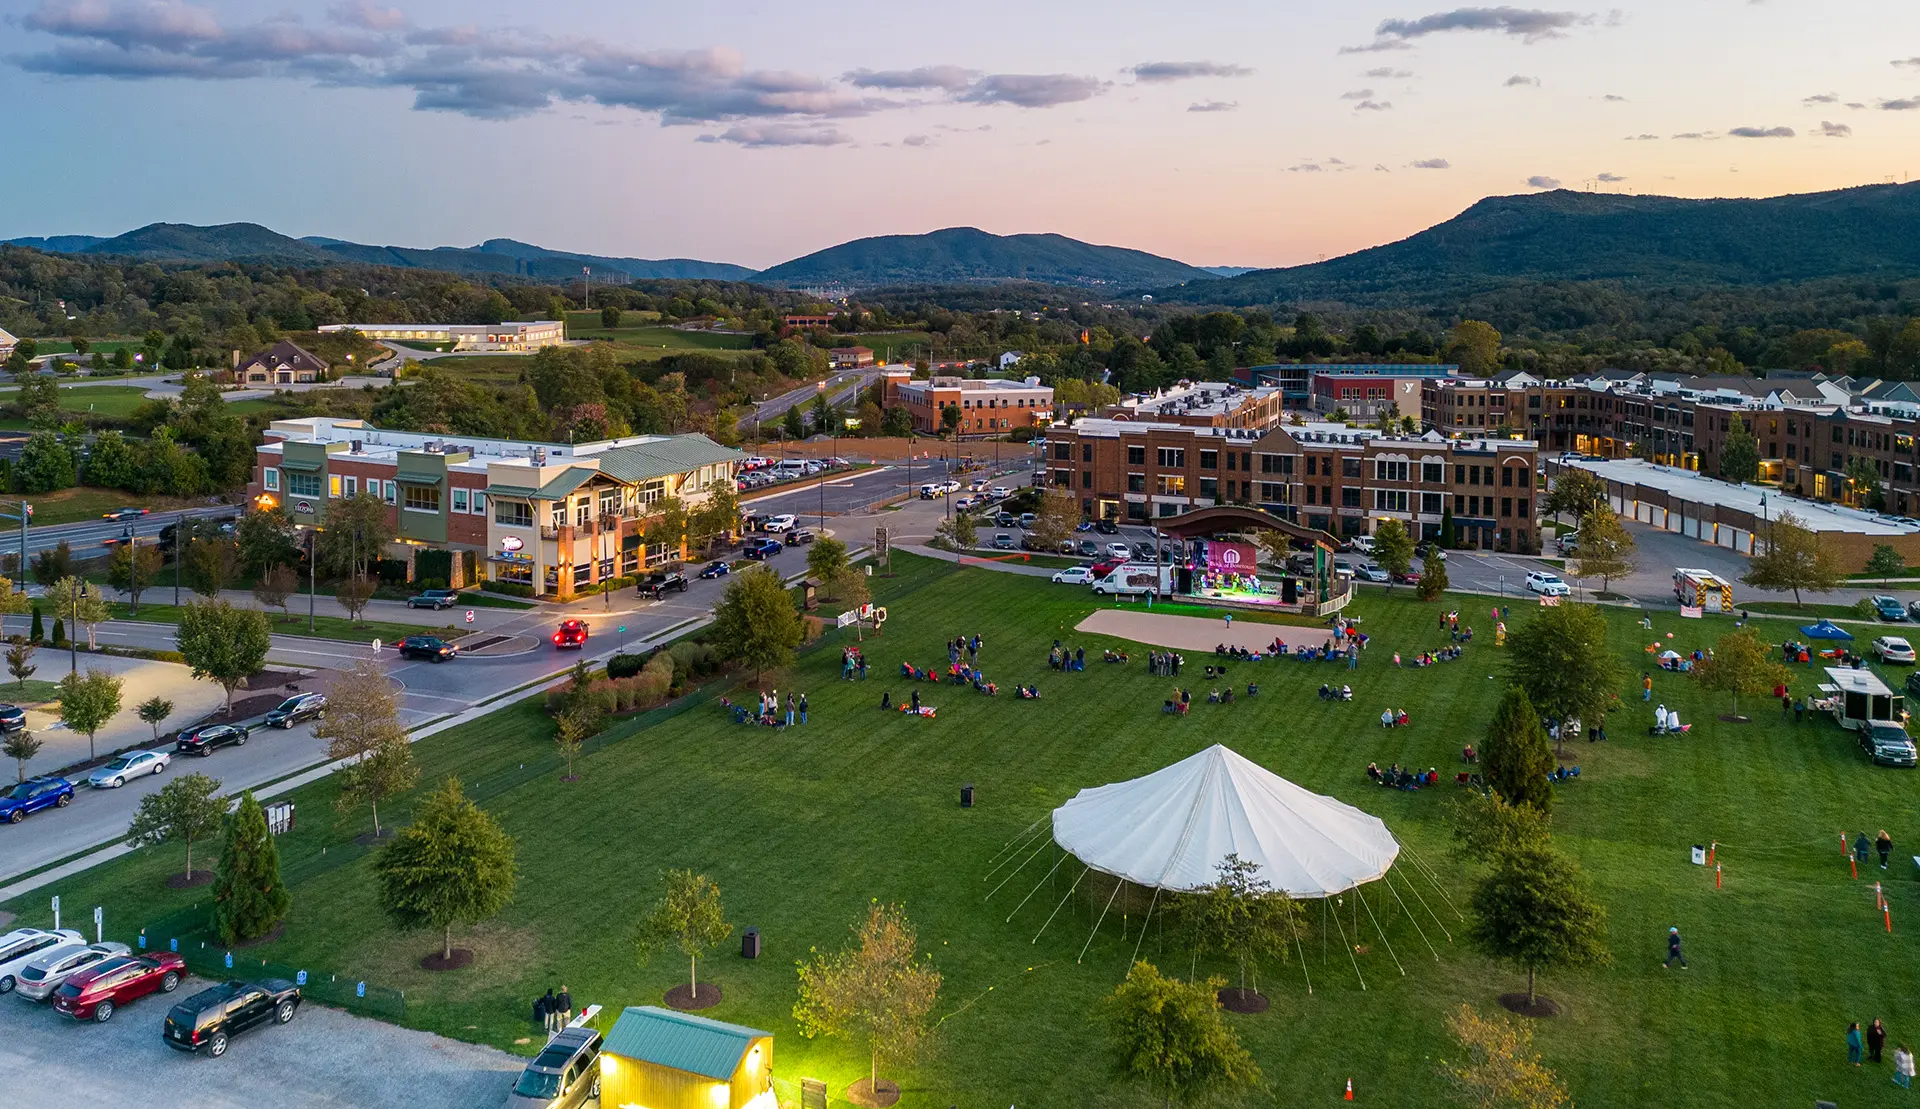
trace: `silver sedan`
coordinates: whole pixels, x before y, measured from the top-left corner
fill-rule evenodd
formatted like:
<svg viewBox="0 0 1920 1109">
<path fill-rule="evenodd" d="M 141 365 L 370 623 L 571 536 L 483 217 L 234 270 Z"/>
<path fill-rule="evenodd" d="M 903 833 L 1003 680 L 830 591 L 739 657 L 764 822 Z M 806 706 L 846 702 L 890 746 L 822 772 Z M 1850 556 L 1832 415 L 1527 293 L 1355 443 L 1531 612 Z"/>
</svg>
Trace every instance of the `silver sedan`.
<svg viewBox="0 0 1920 1109">
<path fill-rule="evenodd" d="M 133 778 L 149 774 L 159 774 L 170 764 L 172 752 L 156 750 L 128 752 L 116 757 L 90 774 L 87 783 L 96 788 L 118 788 Z"/>
<path fill-rule="evenodd" d="M 130 954 L 128 945 L 115 942 L 85 944 L 70 944 L 59 946 L 36 958 L 20 971 L 16 979 L 16 992 L 22 997 L 35 1001 L 44 1001 L 72 975 L 112 956 Z"/>
</svg>

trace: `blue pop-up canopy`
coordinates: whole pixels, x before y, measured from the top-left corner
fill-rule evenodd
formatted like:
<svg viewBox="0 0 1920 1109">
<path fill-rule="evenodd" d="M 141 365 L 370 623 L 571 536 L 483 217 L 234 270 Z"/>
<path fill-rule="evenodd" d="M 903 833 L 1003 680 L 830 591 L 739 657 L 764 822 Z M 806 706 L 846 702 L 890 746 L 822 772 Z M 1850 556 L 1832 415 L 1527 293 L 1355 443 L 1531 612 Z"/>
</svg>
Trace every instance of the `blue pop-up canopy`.
<svg viewBox="0 0 1920 1109">
<path fill-rule="evenodd" d="M 1803 626 L 1800 629 L 1803 634 L 1812 639 L 1853 640 L 1854 636 L 1843 628 L 1826 619 L 1822 619 L 1815 624 Z"/>
</svg>

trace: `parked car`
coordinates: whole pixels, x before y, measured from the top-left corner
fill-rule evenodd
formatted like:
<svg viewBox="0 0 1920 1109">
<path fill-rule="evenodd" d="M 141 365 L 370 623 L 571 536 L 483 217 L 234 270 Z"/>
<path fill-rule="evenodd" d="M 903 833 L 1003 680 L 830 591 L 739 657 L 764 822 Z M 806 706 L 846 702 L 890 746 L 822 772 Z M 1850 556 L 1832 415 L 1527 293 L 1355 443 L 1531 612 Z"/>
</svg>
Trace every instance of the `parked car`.
<svg viewBox="0 0 1920 1109">
<path fill-rule="evenodd" d="M 576 1109 L 600 1098 L 601 1072 L 598 1060 L 602 1047 L 602 1035 L 588 1027 L 569 1027 L 554 1035 L 523 1071 L 508 1096 L 504 1109 Z"/>
<path fill-rule="evenodd" d="M 436 663 L 443 662 L 458 655 L 458 647 L 437 637 L 421 635 L 413 635 L 402 638 L 395 645 L 402 658 L 423 658 Z"/>
<path fill-rule="evenodd" d="M 1355 536 L 1351 541 L 1351 549 L 1366 554 L 1373 554 L 1375 547 L 1375 543 L 1373 537 L 1369 535 Z"/>
<path fill-rule="evenodd" d="M 778 540 L 768 539 L 757 543 L 748 545 L 742 552 L 745 558 L 757 561 L 762 561 L 775 555 L 785 548 Z"/>
<path fill-rule="evenodd" d="M 1913 663 L 1915 659 L 1914 649 L 1906 638 L 1895 636 L 1882 636 L 1873 640 L 1870 647 L 1872 654 L 1884 663 Z"/>
<path fill-rule="evenodd" d="M 1910 768 L 1920 762 L 1914 743 L 1902 727 L 1891 723 L 1875 722 L 1857 732 L 1858 742 L 1874 764 Z"/>
<path fill-rule="evenodd" d="M 789 547 L 809 544 L 815 541 L 817 535 L 809 528 L 797 528 L 788 533 L 784 544 Z"/>
<path fill-rule="evenodd" d="M 584 621 L 577 619 L 567 619 L 562 621 L 558 628 L 552 635 L 552 641 L 558 649 L 584 649 L 588 638 L 588 628 Z"/>
<path fill-rule="evenodd" d="M 245 728 L 227 724 L 211 724 L 181 731 L 176 738 L 175 753 L 184 755 L 189 754 L 209 757 L 219 747 L 245 745 L 249 733 Z"/>
<path fill-rule="evenodd" d="M 1119 534 L 1119 528 L 1115 521 L 1110 518 L 1103 518 L 1094 523 L 1094 530 L 1098 533 L 1111 536 Z"/>
<path fill-rule="evenodd" d="M 1100 554 L 1101 546 L 1091 539 L 1086 539 L 1078 541 L 1077 550 L 1082 556 L 1090 558 L 1096 557 Z"/>
<path fill-rule="evenodd" d="M 994 548 L 1000 550 L 1012 550 L 1015 545 L 1014 537 L 1009 533 L 1002 533 L 994 534 L 992 542 Z"/>
<path fill-rule="evenodd" d="M 1003 528 L 1015 527 L 1017 519 L 1013 513 L 1004 510 L 997 513 L 994 519 L 995 526 Z"/>
<path fill-rule="evenodd" d="M 1527 574 L 1525 581 L 1527 590 L 1546 596 L 1565 596 L 1570 594 L 1571 590 L 1563 580 L 1553 573 L 1545 571 L 1532 571 Z"/>
<path fill-rule="evenodd" d="M 151 510 L 147 508 L 128 506 L 123 506 L 103 513 L 102 518 L 109 520 L 123 520 L 137 518 L 149 514 Z"/>
<path fill-rule="evenodd" d="M 656 600 L 663 599 L 667 592 L 686 593 L 689 584 L 683 573 L 676 571 L 657 571 L 650 574 L 638 587 L 638 593 Z"/>
<path fill-rule="evenodd" d="M 15 987 L 18 973 L 38 957 L 62 946 L 85 943 L 83 934 L 70 929 L 45 930 L 31 927 L 16 929 L 0 937 L 0 994 L 11 992 Z"/>
<path fill-rule="evenodd" d="M 767 533 L 776 533 L 790 530 L 796 525 L 796 517 L 791 514 L 780 514 L 769 517 L 762 526 Z"/>
<path fill-rule="evenodd" d="M 1394 576 L 1393 580 L 1398 583 L 1410 585 L 1418 585 L 1421 579 L 1420 572 L 1410 569 Z"/>
<path fill-rule="evenodd" d="M 457 591 L 446 589 L 428 589 L 409 597 L 406 603 L 409 608 L 427 608 L 442 610 L 450 608 L 458 603 L 459 595 Z"/>
<path fill-rule="evenodd" d="M 727 561 L 723 559 L 712 561 L 700 571 L 700 578 L 708 580 L 730 575 L 731 571 L 731 564 Z"/>
<path fill-rule="evenodd" d="M 1382 583 L 1389 582 L 1391 577 L 1385 569 L 1374 563 L 1370 562 L 1363 565 L 1359 571 L 1360 576 L 1371 582 Z"/>
<path fill-rule="evenodd" d="M 325 694 L 314 692 L 291 695 L 264 716 L 267 726 L 283 729 L 290 729 L 303 720 L 320 718 L 328 705 Z"/>
<path fill-rule="evenodd" d="M 1910 618 L 1916 620 L 1920 620 L 1920 599 L 1908 604 L 1908 613 Z M 0 706 L 0 727 L 5 727 L 4 714 L 4 708 L 8 706 Z"/>
<path fill-rule="evenodd" d="M 147 750 L 123 753 L 92 772 L 88 777 L 88 784 L 95 788 L 119 788 L 129 780 L 146 775 L 162 773 L 170 763 L 172 752 L 161 750 Z"/>
<path fill-rule="evenodd" d="M 1030 512 L 1028 513 L 1022 513 L 1017 519 L 1018 526 L 1023 529 L 1031 529 L 1037 518 L 1036 514 Z"/>
<path fill-rule="evenodd" d="M 56 776 L 34 777 L 17 784 L 0 797 L 0 821 L 11 824 L 18 824 L 29 814 L 48 808 L 68 806 L 73 799 L 73 785 L 67 778 Z"/>
<path fill-rule="evenodd" d="M 1447 558 L 1447 552 L 1436 543 L 1428 543 L 1417 552 L 1423 560 L 1437 559 L 1444 562 Z"/>
<path fill-rule="evenodd" d="M 1124 561 L 1132 557 L 1133 553 L 1132 548 L 1124 542 L 1109 542 L 1105 548 L 1105 553 L 1116 559 Z"/>
<path fill-rule="evenodd" d="M 1082 585 L 1090 584 L 1094 579 L 1091 567 L 1083 566 L 1076 566 L 1058 571 L 1052 575 L 1051 580 L 1055 583 Z"/>
<path fill-rule="evenodd" d="M 988 487 L 991 479 L 982 477 L 973 479 L 968 485 L 969 492 L 978 493 L 985 491 Z"/>
<path fill-rule="evenodd" d="M 1883 595 L 1869 597 L 1879 619 L 1889 622 L 1907 622 L 1909 617 L 1905 606 L 1894 597 Z"/>
<path fill-rule="evenodd" d="M 1908 696 L 1920 697 L 1920 671 L 1910 673 L 1905 683 L 1905 691 Z"/>
<path fill-rule="evenodd" d="M 69 943 L 54 947 L 31 959 L 17 974 L 14 988 L 18 996 L 39 1002 L 50 998 L 56 989 L 74 975 L 108 958 L 130 954 L 128 945 L 115 942 L 93 943 Z"/>
<path fill-rule="evenodd" d="M 25 710 L 15 705 L 8 703 L 0 703 L 0 733 L 9 733 L 22 730 L 26 725 L 26 717 Z"/>
<path fill-rule="evenodd" d="M 989 496 L 996 500 L 1003 499 L 1011 495 L 1011 490 L 1008 486 L 994 485 L 989 490 Z"/>
<path fill-rule="evenodd" d="M 56 1011 L 77 1020 L 107 1022 L 120 1007 L 155 992 L 172 993 L 187 974 L 184 961 L 177 953 L 166 951 L 109 958 L 73 975 L 53 993 L 53 1006 Z"/>
<path fill-rule="evenodd" d="M 1160 557 L 1160 553 L 1152 543 L 1142 542 L 1134 545 L 1135 555 L 1142 560 L 1151 561 L 1157 561 Z"/>
<path fill-rule="evenodd" d="M 300 989 L 291 982 L 276 978 L 255 982 L 230 981 L 204 990 L 172 1006 L 162 1027 L 163 1042 L 174 1049 L 192 1053 L 204 1052 L 215 1059 L 226 1054 L 232 1037 L 269 1023 L 286 1024 L 294 1018 L 301 1000 Z"/>
</svg>

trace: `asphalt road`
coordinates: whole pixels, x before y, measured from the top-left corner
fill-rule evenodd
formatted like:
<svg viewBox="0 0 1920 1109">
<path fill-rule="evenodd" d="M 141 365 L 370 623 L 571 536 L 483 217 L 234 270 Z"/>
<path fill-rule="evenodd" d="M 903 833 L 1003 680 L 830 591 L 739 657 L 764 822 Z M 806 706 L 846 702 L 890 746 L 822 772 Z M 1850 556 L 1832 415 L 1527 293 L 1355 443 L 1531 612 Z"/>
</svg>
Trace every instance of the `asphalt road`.
<svg viewBox="0 0 1920 1109">
<path fill-rule="evenodd" d="M 130 527 L 139 538 L 148 539 L 156 537 L 160 529 L 183 518 L 218 516 L 238 517 L 242 509 L 233 505 L 212 505 L 207 507 L 187 510 L 156 512 L 134 519 L 119 521 L 101 519 L 46 526 L 32 526 L 27 529 L 26 544 L 29 556 L 55 547 L 63 540 L 68 542 L 76 557 L 95 557 L 110 550 L 112 544 L 122 541 Z M 20 550 L 21 536 L 18 522 L 0 521 L 0 553 L 16 553 Z M 7 511 L 14 511 L 17 501 L 5 505 Z M 138 499 L 130 496 L 128 504 L 138 504 Z"/>
<path fill-rule="evenodd" d="M 788 409 L 797 405 L 804 411 L 821 391 L 818 383 L 806 385 L 757 403 L 752 410 L 738 421 L 738 426 L 743 428 L 759 424 L 770 424 L 783 419 Z M 831 403 L 840 406 L 853 399 L 860 389 L 867 387 L 882 372 L 878 366 L 837 372 L 824 379 Z"/>
</svg>

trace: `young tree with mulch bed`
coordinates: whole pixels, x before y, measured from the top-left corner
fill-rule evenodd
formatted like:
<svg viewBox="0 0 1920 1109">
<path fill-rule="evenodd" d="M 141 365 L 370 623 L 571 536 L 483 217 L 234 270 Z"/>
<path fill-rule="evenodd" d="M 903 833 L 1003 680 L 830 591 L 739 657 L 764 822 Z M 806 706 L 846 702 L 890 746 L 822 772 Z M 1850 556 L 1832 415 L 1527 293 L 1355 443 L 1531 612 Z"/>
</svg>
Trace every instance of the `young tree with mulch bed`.
<svg viewBox="0 0 1920 1109">
<path fill-rule="evenodd" d="M 1442 1060 L 1438 1068 L 1462 1103 L 1480 1109 L 1558 1109 L 1571 1103 L 1566 1087 L 1533 1049 L 1531 1028 L 1498 1015 L 1484 1016 L 1464 1002 L 1447 1020 L 1448 1030 L 1459 1043 L 1465 1056 L 1460 1061 Z"/>
<path fill-rule="evenodd" d="M 764 565 L 733 576 L 713 614 L 713 640 L 723 657 L 753 668 L 756 683 L 766 670 L 783 667 L 793 662 L 794 652 L 804 637 L 804 627 L 792 599 L 776 571 Z"/>
<path fill-rule="evenodd" d="M 1610 507 L 1601 503 L 1587 515 L 1580 529 L 1578 555 L 1575 564 L 1579 577 L 1602 577 L 1602 592 L 1609 590 L 1612 577 L 1626 577 L 1637 568 L 1637 544 Z"/>
<path fill-rule="evenodd" d="M 174 709 L 173 702 L 157 695 L 141 703 L 136 710 L 137 714 L 142 721 L 148 723 L 152 729 L 154 740 L 158 742 L 158 731 L 161 724 L 170 717 Z"/>
<path fill-rule="evenodd" d="M 1548 776 L 1554 766 L 1554 756 L 1549 749 L 1538 711 L 1522 687 L 1510 686 L 1500 702 L 1484 737 L 1479 755 L 1484 780 L 1496 795 L 1512 805 L 1533 807 L 1544 812 L 1551 806 L 1552 792 Z"/>
<path fill-rule="evenodd" d="M 1253 1088 L 1262 1081 L 1261 1072 L 1222 1015 L 1217 997 L 1226 983 L 1217 977 L 1189 984 L 1161 974 L 1151 963 L 1135 962 L 1123 983 L 1105 1000 L 1116 1069 L 1122 1078 L 1146 1083 L 1169 1107 L 1176 1099 L 1186 1106 Z"/>
<path fill-rule="evenodd" d="M 1257 992 L 1257 967 L 1260 959 L 1286 955 L 1289 945 L 1302 933 L 1303 917 L 1297 902 L 1259 875 L 1259 864 L 1229 853 L 1218 865 L 1216 881 L 1196 890 L 1177 895 L 1168 910 L 1175 933 L 1198 953 L 1231 955 L 1238 961 L 1240 986 L 1223 992 L 1222 1003 L 1238 1012 L 1258 1012 L 1267 1009 L 1267 1000 Z M 1249 967 L 1255 968 L 1256 987 L 1249 991 L 1247 982 Z"/>
<path fill-rule="evenodd" d="M 264 937 L 286 916 L 291 906 L 290 894 L 281 877 L 277 844 L 269 829 L 263 809 L 250 790 L 243 793 L 238 809 L 224 819 L 223 842 L 214 885 L 213 924 L 224 945 L 230 946 Z"/>
<path fill-rule="evenodd" d="M 189 602 L 181 609 L 175 643 L 197 679 L 211 680 L 222 686 L 226 695 L 228 711 L 232 709 L 234 691 L 263 668 L 270 645 L 270 628 L 265 613 L 255 609 L 239 608 L 224 600 Z"/>
<path fill-rule="evenodd" d="M 4 740 L 0 740 L 0 756 L 16 759 L 17 781 L 23 783 L 26 779 L 24 768 L 25 762 L 35 758 L 45 743 L 27 730 L 23 728 L 5 736 Z"/>
<path fill-rule="evenodd" d="M 146 847 L 164 842 L 182 844 L 186 852 L 186 871 L 178 880 L 170 880 L 169 884 L 181 886 L 196 884 L 196 874 L 192 867 L 193 842 L 212 835 L 219 830 L 227 808 L 227 799 L 219 794 L 220 781 L 199 772 L 175 777 L 159 790 L 143 797 L 128 830 L 128 842 L 135 847 Z"/>
<path fill-rule="evenodd" d="M 678 999 L 678 987 L 668 993 L 666 1002 L 676 1008 L 689 1009 L 705 1008 L 720 1001 L 721 990 L 710 983 L 706 994 L 701 993 L 697 978 L 697 959 L 732 936 L 733 926 L 725 920 L 719 888 L 711 878 L 682 868 L 664 873 L 665 890 L 661 899 L 640 923 L 635 940 L 639 964 L 645 967 L 662 948 L 674 944 L 690 962 L 690 979 L 685 999 Z"/>
<path fill-rule="evenodd" d="M 1513 996 L 1502 997 L 1503 1004 L 1525 1015 L 1552 1015 L 1558 1008 L 1550 1002 L 1541 1006 L 1535 987 L 1537 972 L 1544 969 L 1602 964 L 1608 961 L 1605 909 L 1592 899 L 1576 861 L 1545 842 L 1510 846 L 1494 856 L 1492 872 L 1475 888 L 1471 900 L 1475 916 L 1468 929 L 1469 940 L 1489 957 L 1525 969 L 1528 983 L 1523 1008 Z"/>
<path fill-rule="evenodd" d="M 511 900 L 517 879 L 515 844 L 495 820 L 465 795 L 458 778 L 451 778 L 422 801 L 412 822 L 378 853 L 374 862 L 383 910 L 399 930 L 435 929 L 443 932 L 443 950 L 421 961 L 425 970 L 452 969 L 472 961 L 470 952 L 458 959 L 450 941 L 453 923 L 474 924 L 499 912 Z"/>
<path fill-rule="evenodd" d="M 85 734 L 89 742 L 89 759 L 95 757 L 95 735 L 121 710 L 123 679 L 107 671 L 91 668 L 84 675 L 70 674 L 62 678 L 59 685 L 60 720 L 72 731 Z"/>
<path fill-rule="evenodd" d="M 1752 628 L 1739 628 L 1725 634 L 1717 641 L 1710 657 L 1695 663 L 1692 672 L 1695 681 L 1702 689 L 1728 693 L 1731 699 L 1730 718 L 1743 723 L 1747 718 L 1738 715 L 1738 699 L 1741 694 L 1760 695 L 1787 684 L 1791 674 L 1784 665 L 1770 657 L 1770 648 Z"/>
<path fill-rule="evenodd" d="M 6 661 L 9 674 L 15 678 L 19 689 L 24 690 L 24 682 L 37 672 L 38 666 L 31 661 L 37 648 L 31 640 L 15 636 L 11 641 L 6 653 Z"/>
<path fill-rule="evenodd" d="M 886 1106 L 898 1101 L 899 1087 L 878 1080 L 878 1063 L 884 1056 L 891 1065 L 907 1066 L 925 1046 L 932 1030 L 928 1021 L 943 977 L 917 949 L 917 935 L 900 905 L 872 904 L 864 921 L 854 927 L 856 943 L 830 955 L 819 954 L 799 968 L 799 997 L 793 1011 L 803 1036 L 845 1036 L 865 1043 L 870 1053 L 870 1078 L 849 1088 L 848 1099 L 865 1106 Z"/>
<path fill-rule="evenodd" d="M 340 789 L 334 805 L 343 812 L 365 803 L 372 811 L 375 840 L 382 838 L 377 805 L 387 798 L 411 788 L 419 778 L 405 727 L 399 719 L 397 698 L 392 682 L 379 665 L 370 660 L 360 660 L 329 682 L 326 709 L 312 728 L 315 737 L 328 741 L 327 758 L 349 762 L 340 773 Z"/>
</svg>

